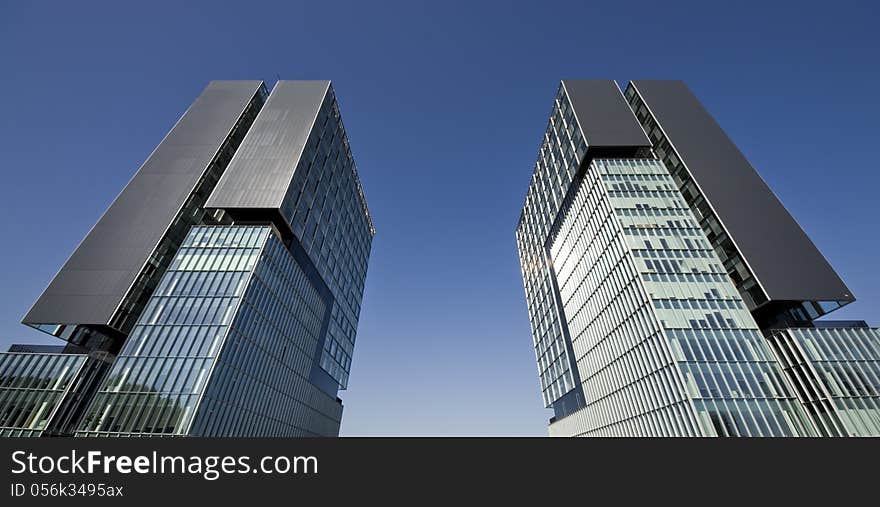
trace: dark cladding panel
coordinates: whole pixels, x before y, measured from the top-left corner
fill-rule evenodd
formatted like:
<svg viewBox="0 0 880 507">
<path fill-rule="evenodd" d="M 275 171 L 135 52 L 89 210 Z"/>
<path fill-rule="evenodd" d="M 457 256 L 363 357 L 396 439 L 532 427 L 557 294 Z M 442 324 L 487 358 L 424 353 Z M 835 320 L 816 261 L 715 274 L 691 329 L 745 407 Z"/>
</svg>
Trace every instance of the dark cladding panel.
<svg viewBox="0 0 880 507">
<path fill-rule="evenodd" d="M 685 165 L 691 176 L 727 231 L 770 300 L 779 301 L 799 301 L 854 300 L 849 290 L 827 261 L 739 150 L 682 81 L 633 80 L 634 86 Z"/>
<path fill-rule="evenodd" d="M 292 177 L 321 105 L 330 87 L 330 81 L 279 81 L 274 87 L 268 99 L 206 204 L 206 208 L 256 210 L 279 210 L 291 184 Z"/>
<path fill-rule="evenodd" d="M 77 324 L 106 325 L 165 232 L 251 100 L 262 85 L 262 81 L 212 81 L 189 108 L 150 156 L 80 244 L 24 318 L 25 324 Z"/>
<path fill-rule="evenodd" d="M 611 80 L 563 80 L 563 85 L 568 96 L 589 150 L 605 148 L 631 150 L 651 146 L 650 142 L 632 112 L 615 82 Z"/>
</svg>

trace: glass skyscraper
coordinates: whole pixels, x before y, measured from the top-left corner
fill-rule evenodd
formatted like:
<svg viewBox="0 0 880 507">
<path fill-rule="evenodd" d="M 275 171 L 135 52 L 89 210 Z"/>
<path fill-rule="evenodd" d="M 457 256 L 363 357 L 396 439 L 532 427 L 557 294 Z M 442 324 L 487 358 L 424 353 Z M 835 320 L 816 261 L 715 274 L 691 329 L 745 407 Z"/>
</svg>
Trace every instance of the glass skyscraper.
<svg viewBox="0 0 880 507">
<path fill-rule="evenodd" d="M 877 434 L 879 381 L 876 373 L 880 334 L 866 326 L 833 331 L 814 319 L 854 299 L 841 281 L 737 150 L 694 99 L 689 103 L 680 82 L 648 82 L 664 99 L 666 120 L 676 128 L 683 148 L 678 153 L 633 90 L 640 82 L 630 85 L 625 96 L 612 81 L 563 81 L 556 96 L 516 234 L 544 402 L 555 411 L 548 430 L 554 436 L 796 436 Z M 780 231 L 763 246 L 752 241 L 755 232 L 731 232 L 761 217 L 744 212 L 723 193 L 752 184 L 759 210 L 779 214 L 764 221 Z M 793 354 L 805 336 L 822 335 L 839 347 L 833 361 L 825 354 Z M 773 264 L 787 262 L 782 275 L 770 272 Z M 797 275 L 815 274 L 811 280 L 787 281 Z M 839 355 L 842 347 L 858 347 L 847 354 Z M 820 383 L 838 388 L 817 391 Z M 704 172 L 688 169 L 687 160 Z M 848 380 L 830 384 L 831 376 Z M 724 221 L 735 225 L 719 230 Z"/>
<path fill-rule="evenodd" d="M 219 436 L 338 436 L 343 407 L 337 392 L 347 386 L 371 243 L 374 230 L 330 81 L 279 81 L 270 93 L 260 81 L 212 82 L 157 148 L 75 252 L 25 318 L 25 322 L 71 343 L 54 351 L 13 350 L 0 356 L 0 433 L 11 435 L 146 436 L 170 435 Z"/>
</svg>

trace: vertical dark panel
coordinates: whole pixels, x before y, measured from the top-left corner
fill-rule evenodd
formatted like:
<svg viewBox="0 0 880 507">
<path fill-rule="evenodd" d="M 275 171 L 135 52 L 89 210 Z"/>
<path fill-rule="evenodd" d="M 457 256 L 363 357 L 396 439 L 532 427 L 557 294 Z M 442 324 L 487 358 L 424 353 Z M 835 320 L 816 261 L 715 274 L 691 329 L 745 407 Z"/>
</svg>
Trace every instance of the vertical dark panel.
<svg viewBox="0 0 880 507">
<path fill-rule="evenodd" d="M 274 87 L 266 103 L 207 203 L 206 207 L 223 209 L 278 210 L 290 188 L 295 169 L 305 146 L 319 110 L 330 87 L 330 81 L 279 81 Z"/>
<path fill-rule="evenodd" d="M 638 80 L 632 84 L 680 158 L 700 191 L 731 238 L 770 301 L 853 301 L 854 297 L 844 283 L 745 157 L 682 81 Z"/>
<path fill-rule="evenodd" d="M 650 142 L 626 102 L 616 83 L 611 80 L 563 80 L 562 84 L 568 96 L 579 125 L 584 136 L 589 151 L 618 149 L 625 153 L 632 152 L 639 148 L 650 146 Z"/>
<path fill-rule="evenodd" d="M 70 257 L 23 319 L 25 324 L 70 324 L 107 325 L 117 308 L 150 256 L 237 122 L 262 85 L 262 81 L 212 81 L 161 142 Z"/>
</svg>

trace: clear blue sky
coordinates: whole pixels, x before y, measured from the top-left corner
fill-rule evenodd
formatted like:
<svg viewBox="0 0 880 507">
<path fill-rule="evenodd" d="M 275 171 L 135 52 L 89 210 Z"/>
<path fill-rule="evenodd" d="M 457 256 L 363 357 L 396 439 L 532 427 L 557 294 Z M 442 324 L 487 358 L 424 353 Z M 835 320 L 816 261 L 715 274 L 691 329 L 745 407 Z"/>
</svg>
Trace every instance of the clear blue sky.
<svg viewBox="0 0 880 507">
<path fill-rule="evenodd" d="M 835 315 L 880 323 L 877 145 L 880 119 L 877 8 L 866 2 L 719 3 L 637 2 L 524 2 L 335 2 L 162 3 L 150 2 L 4 2 L 0 9 L 0 204 L 0 281 L 0 350 L 13 341 L 46 342 L 42 335 L 19 324 L 20 318 L 124 184 L 210 79 L 232 79 L 333 79 L 376 229 L 349 391 L 344 392 L 343 435 L 545 435 L 549 413 L 541 403 L 513 233 L 558 81 L 563 78 L 679 78 L 687 82 L 755 166 L 860 299 Z"/>
</svg>

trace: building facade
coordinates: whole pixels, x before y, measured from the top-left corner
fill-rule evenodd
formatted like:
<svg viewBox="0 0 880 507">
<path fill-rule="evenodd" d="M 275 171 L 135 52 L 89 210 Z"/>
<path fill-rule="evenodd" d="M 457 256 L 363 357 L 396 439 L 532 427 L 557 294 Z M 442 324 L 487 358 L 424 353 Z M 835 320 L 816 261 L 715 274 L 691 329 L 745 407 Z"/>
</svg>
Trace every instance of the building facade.
<svg viewBox="0 0 880 507">
<path fill-rule="evenodd" d="M 68 341 L 81 353 L 63 357 L 77 372 L 100 354 L 102 368 L 77 390 L 48 361 L 27 371 L 40 378 L 59 376 L 48 390 L 36 380 L 25 382 L 18 366 L 5 376 L 0 388 L 40 391 L 26 399 L 40 397 L 75 408 L 62 427 L 40 413 L 28 419 L 29 404 L 0 401 L 3 417 L 20 435 L 139 436 L 338 436 L 343 407 L 337 391 L 346 388 L 374 230 L 330 81 L 278 81 L 270 94 L 261 81 L 212 82 L 174 127 L 80 245 L 25 318 L 24 322 Z M 23 363 L 12 350 L 0 356 L 0 365 Z"/>
<path fill-rule="evenodd" d="M 878 384 L 865 381 L 838 406 L 837 414 L 859 414 L 858 431 L 821 429 L 817 400 L 794 382 L 797 368 L 781 356 L 781 337 L 820 327 L 814 319 L 853 300 L 847 288 L 732 143 L 680 82 L 648 82 L 660 100 L 668 101 L 663 115 L 685 147 L 677 152 L 636 91 L 640 82 L 631 83 L 624 95 L 613 81 L 563 81 L 557 94 L 516 234 L 544 401 L 555 412 L 548 431 L 555 436 L 795 436 L 876 434 L 869 422 L 879 415 L 875 401 Z M 778 214 L 762 225 L 780 231 L 768 247 L 755 245 L 743 222 L 759 219 L 730 204 L 730 189 L 744 189 L 756 194 L 761 214 Z M 858 332 L 864 346 L 880 347 L 876 331 L 862 327 Z M 786 263 L 782 278 L 765 274 L 778 263 Z M 813 274 L 813 279 L 788 282 L 785 277 Z M 869 380 L 870 368 L 850 363 Z M 702 168 L 703 173 L 690 174 L 684 164 Z M 807 250 L 801 259 L 792 247 Z"/>
</svg>

